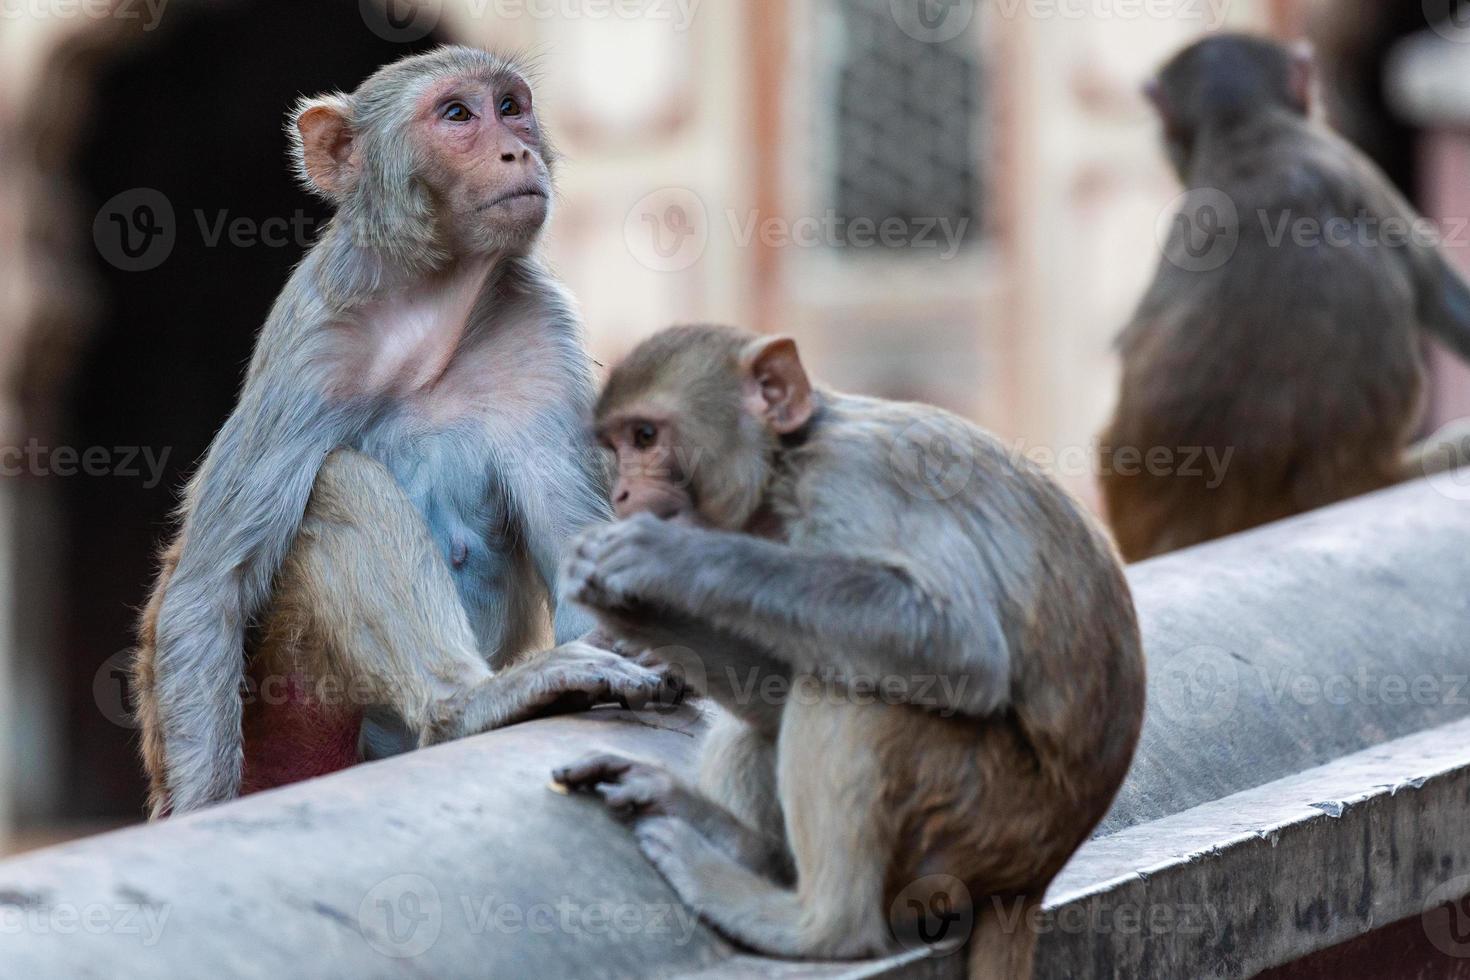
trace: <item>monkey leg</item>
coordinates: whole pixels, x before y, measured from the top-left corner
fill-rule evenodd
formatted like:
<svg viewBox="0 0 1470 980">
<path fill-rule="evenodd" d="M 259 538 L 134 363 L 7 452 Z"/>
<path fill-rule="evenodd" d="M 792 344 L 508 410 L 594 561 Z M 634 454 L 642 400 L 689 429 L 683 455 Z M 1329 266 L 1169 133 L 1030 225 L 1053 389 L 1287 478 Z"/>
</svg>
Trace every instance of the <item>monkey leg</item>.
<svg viewBox="0 0 1470 980">
<path fill-rule="evenodd" d="M 267 662 L 337 680 L 359 707 L 387 706 L 426 744 L 506 725 L 547 713 L 618 701 L 635 706 L 668 693 L 663 675 L 586 644 L 574 643 L 527 658 L 496 674 L 481 656 L 452 576 L 417 510 L 385 467 L 363 454 L 346 450 L 333 453 L 321 469 L 302 527 L 277 580 L 275 601 L 266 628 Z"/>
<path fill-rule="evenodd" d="M 772 843 L 779 851 L 763 864 L 777 877 L 789 881 L 794 880 L 794 865 L 785 841 L 785 824 L 778 793 L 775 737 L 725 711 L 714 711 L 710 729 L 704 737 L 699 761 L 698 788 L 709 800 L 732 815 L 745 827 L 753 828 L 762 839 Z"/>
<path fill-rule="evenodd" d="M 797 874 L 794 890 L 754 872 L 733 859 L 688 822 L 660 814 L 638 820 L 634 829 L 641 848 L 685 903 L 725 936 L 760 953 L 787 958 L 851 959 L 879 954 L 895 948 L 884 905 L 885 873 L 893 845 L 892 817 L 880 796 L 886 780 L 869 748 L 873 721 L 883 713 L 866 706 L 789 703 L 778 747 L 778 786 Z"/>
</svg>

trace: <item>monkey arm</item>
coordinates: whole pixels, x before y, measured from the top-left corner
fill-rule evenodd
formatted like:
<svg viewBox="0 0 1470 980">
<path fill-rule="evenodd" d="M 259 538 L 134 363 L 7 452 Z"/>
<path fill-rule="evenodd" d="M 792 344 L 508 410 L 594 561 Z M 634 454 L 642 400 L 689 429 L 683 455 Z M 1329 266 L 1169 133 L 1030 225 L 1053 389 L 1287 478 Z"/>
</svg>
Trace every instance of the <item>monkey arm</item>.
<svg viewBox="0 0 1470 980">
<path fill-rule="evenodd" d="M 666 665 L 685 685 L 709 697 L 756 730 L 774 737 L 779 728 L 783 699 L 770 693 L 789 690 L 790 666 L 742 636 L 716 628 L 692 617 L 672 615 L 659 607 L 642 606 L 601 613 L 599 625 L 617 639 L 619 648 L 644 660 Z"/>
<path fill-rule="evenodd" d="M 154 691 L 166 765 L 166 783 L 171 813 L 180 813 L 237 795 L 241 771 L 241 703 L 239 688 L 244 664 L 243 631 L 267 602 L 272 582 L 298 529 L 323 458 L 346 433 L 341 413 L 329 409 L 320 399 L 304 391 L 264 390 L 248 381 L 239 405 L 221 429 L 186 494 L 180 560 L 164 591 L 157 624 Z"/>
<path fill-rule="evenodd" d="M 1012 660 L 994 605 L 986 600 L 979 569 L 972 589 L 949 588 L 926 581 L 922 574 L 901 560 L 808 551 L 747 535 L 683 526 L 642 515 L 587 534 L 570 564 L 568 576 L 578 601 L 612 612 L 631 603 L 649 603 L 748 639 L 801 672 L 829 673 L 845 685 L 901 692 L 900 699 L 969 714 L 988 714 L 1007 704 Z"/>
<path fill-rule="evenodd" d="M 610 518 L 605 478 L 594 448 L 589 444 L 570 405 L 566 411 L 547 414 L 526 423 L 516 440 L 523 443 L 518 452 L 507 452 L 507 458 L 519 460 L 518 466 L 508 467 L 502 478 L 516 507 L 532 561 L 548 593 L 553 611 L 555 643 L 562 644 L 584 636 L 597 625 L 587 612 L 567 600 L 565 585 L 559 575 L 559 568 L 569 550 L 572 536 L 590 527 L 607 523 Z"/>
</svg>

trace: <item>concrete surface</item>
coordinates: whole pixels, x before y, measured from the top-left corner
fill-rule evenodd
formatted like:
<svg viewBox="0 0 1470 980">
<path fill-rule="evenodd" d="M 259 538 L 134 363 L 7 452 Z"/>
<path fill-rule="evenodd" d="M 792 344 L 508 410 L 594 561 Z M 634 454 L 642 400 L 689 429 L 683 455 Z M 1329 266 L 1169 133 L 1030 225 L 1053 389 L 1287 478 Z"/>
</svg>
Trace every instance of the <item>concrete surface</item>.
<svg viewBox="0 0 1470 980">
<path fill-rule="evenodd" d="M 1186 915 L 1188 906 L 1209 910 L 1209 929 L 1156 928 L 1132 938 L 1113 928 L 1047 929 L 1038 976 L 1193 976 L 1173 969 L 1186 961 L 1220 977 L 1329 944 L 1383 916 L 1411 908 L 1446 875 L 1463 873 L 1467 784 L 1460 782 L 1466 731 L 1459 725 L 1404 744 L 1421 750 L 1434 772 L 1417 786 L 1401 752 L 1377 766 L 1342 758 L 1470 715 L 1470 505 L 1444 482 L 1400 488 L 1275 527 L 1140 565 L 1131 572 L 1150 660 L 1150 709 L 1139 759 L 1101 838 L 1086 846 L 1053 889 L 1049 922 L 1065 922 L 1070 908 L 1117 900 Z M 560 796 L 545 788 L 551 766 L 601 746 L 689 765 L 699 721 L 688 707 L 672 714 L 631 716 L 614 710 L 526 725 L 368 766 L 153 826 L 116 832 L 0 863 L 0 978 L 99 977 L 506 977 L 959 976 L 962 957 L 835 965 L 772 964 L 744 956 L 694 921 L 642 859 L 628 835 L 591 801 Z"/>
</svg>

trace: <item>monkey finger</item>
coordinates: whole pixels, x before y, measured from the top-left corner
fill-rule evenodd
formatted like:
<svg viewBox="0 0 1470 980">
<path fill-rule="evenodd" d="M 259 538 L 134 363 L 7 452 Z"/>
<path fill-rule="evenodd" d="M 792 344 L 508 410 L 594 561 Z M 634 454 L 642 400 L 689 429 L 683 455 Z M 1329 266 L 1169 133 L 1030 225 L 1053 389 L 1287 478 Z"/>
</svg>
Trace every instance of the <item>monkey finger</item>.
<svg viewBox="0 0 1470 980">
<path fill-rule="evenodd" d="M 649 811 L 653 803 L 644 786 L 619 783 L 597 783 L 592 790 L 601 798 L 609 810 L 622 819 L 632 818 Z"/>
<path fill-rule="evenodd" d="M 587 757 L 577 762 L 553 770 L 552 777 L 555 782 L 575 791 L 591 791 L 600 783 L 605 784 L 616 781 L 628 772 L 635 763 L 631 760 L 617 755 L 604 753 Z"/>
</svg>

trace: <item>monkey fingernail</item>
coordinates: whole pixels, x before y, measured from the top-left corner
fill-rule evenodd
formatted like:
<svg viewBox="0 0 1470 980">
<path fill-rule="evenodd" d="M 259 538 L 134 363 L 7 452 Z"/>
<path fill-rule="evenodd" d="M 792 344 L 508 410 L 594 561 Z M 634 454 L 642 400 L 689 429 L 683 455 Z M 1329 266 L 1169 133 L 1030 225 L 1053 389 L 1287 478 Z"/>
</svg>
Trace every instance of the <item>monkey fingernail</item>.
<svg viewBox="0 0 1470 980">
<path fill-rule="evenodd" d="M 572 789 L 563 783 L 554 779 L 547 784 L 547 788 L 554 793 L 565 796 L 571 795 Z"/>
</svg>

